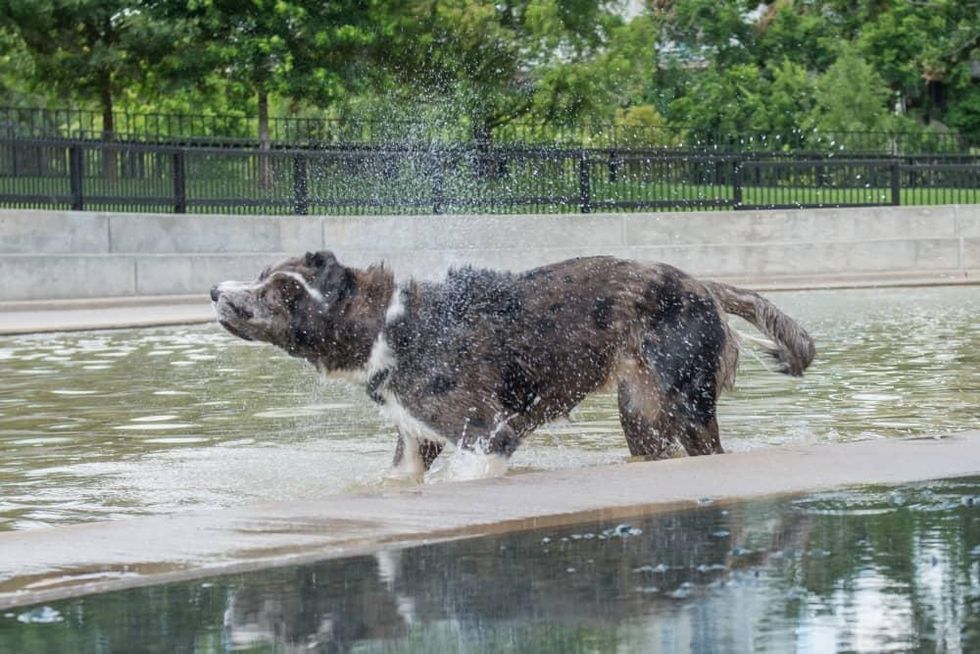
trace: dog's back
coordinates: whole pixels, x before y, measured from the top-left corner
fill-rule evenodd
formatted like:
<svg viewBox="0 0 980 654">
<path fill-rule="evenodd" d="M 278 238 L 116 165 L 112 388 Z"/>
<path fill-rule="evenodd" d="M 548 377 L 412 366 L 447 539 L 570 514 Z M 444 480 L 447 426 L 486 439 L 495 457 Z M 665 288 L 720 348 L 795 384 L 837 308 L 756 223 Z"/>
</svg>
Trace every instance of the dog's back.
<svg viewBox="0 0 980 654">
<path fill-rule="evenodd" d="M 677 443 L 694 453 L 720 451 L 714 417 L 715 398 L 733 379 L 738 349 L 714 295 L 703 284 L 669 265 L 643 265 L 607 256 L 565 261 L 518 274 L 469 269 L 453 270 L 442 284 L 414 284 L 406 295 L 404 314 L 386 327 L 386 334 L 399 362 L 399 370 L 389 382 L 394 393 L 442 432 L 486 439 L 495 434 L 506 450 L 534 427 L 568 413 L 588 394 L 610 383 L 617 386 L 631 450 L 636 454 L 662 454 L 665 447 Z M 665 434 L 656 440 L 650 434 L 656 431 Z"/>
</svg>

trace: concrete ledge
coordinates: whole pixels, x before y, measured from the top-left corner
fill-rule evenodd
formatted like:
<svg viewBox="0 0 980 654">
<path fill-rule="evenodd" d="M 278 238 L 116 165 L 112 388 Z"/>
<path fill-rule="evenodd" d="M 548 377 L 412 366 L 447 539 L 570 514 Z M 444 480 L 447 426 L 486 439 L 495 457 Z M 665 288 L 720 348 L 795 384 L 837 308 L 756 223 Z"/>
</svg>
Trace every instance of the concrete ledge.
<svg viewBox="0 0 980 654">
<path fill-rule="evenodd" d="M 884 440 L 828 445 L 773 448 L 741 453 L 515 475 L 472 482 L 425 485 L 403 490 L 344 496 L 317 502 L 276 504 L 183 515 L 86 524 L 33 531 L 0 533 L 0 609 L 91 593 L 297 563 L 443 539 L 479 536 L 509 531 L 571 524 L 591 520 L 608 520 L 694 506 L 700 501 L 792 494 L 857 484 L 891 484 L 980 474 L 980 430 L 937 439 Z"/>
<path fill-rule="evenodd" d="M 536 215 L 264 216 L 121 214 L 56 211 L 0 210 L 0 301 L 205 293 L 212 284 L 229 278 L 250 279 L 269 262 L 306 251 L 327 248 L 354 266 L 386 260 L 400 276 L 439 277 L 448 266 L 468 264 L 518 271 L 569 257 L 605 254 L 673 264 L 696 276 L 753 279 L 762 284 L 788 276 L 828 276 L 840 274 L 901 274 L 910 277 L 947 273 L 965 275 L 980 268 L 980 205 L 947 205 L 943 206 L 761 211 Z"/>
</svg>

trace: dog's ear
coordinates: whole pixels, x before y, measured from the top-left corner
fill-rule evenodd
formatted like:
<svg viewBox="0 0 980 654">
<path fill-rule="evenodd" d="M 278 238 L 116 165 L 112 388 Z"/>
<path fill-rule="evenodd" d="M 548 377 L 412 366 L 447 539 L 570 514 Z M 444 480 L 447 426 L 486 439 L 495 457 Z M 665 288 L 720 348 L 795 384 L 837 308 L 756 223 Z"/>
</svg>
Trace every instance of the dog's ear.
<svg viewBox="0 0 980 654">
<path fill-rule="evenodd" d="M 315 269 L 314 286 L 331 301 L 341 300 L 353 294 L 356 288 L 356 279 L 353 271 L 339 263 L 333 253 L 328 251 L 322 251 L 314 253 L 307 253 L 305 258 L 308 265 Z"/>
<path fill-rule="evenodd" d="M 315 253 L 309 252 L 305 253 L 305 264 L 308 266 L 319 270 L 327 268 L 338 263 L 334 254 L 329 251 L 319 251 Z"/>
</svg>

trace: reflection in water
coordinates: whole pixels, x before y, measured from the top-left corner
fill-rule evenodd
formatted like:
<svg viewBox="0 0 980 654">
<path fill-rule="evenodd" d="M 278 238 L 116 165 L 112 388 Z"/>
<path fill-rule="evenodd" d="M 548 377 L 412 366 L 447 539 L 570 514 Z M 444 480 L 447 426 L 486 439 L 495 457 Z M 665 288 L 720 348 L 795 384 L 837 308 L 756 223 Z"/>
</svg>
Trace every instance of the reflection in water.
<svg viewBox="0 0 980 654">
<path fill-rule="evenodd" d="M 215 326 L 203 326 L 0 338 L 0 488 L 0 529 L 19 529 L 140 514 L 152 514 L 270 500 L 313 499 L 378 483 L 391 459 L 394 441 L 391 427 L 382 424 L 363 391 L 339 382 L 318 383 L 310 368 L 270 347 L 251 345 L 231 337 Z M 797 380 L 765 372 L 760 361 L 743 355 L 735 393 L 722 399 L 719 411 L 725 447 L 732 450 L 782 444 L 943 433 L 978 426 L 977 402 L 980 384 L 980 288 L 947 288 L 773 294 L 776 302 L 810 329 L 818 341 L 819 356 L 805 378 Z M 568 422 L 537 431 L 519 450 L 512 465 L 515 470 L 567 468 L 623 461 L 627 456 L 613 396 L 588 400 Z"/>
<path fill-rule="evenodd" d="M 80 651 L 127 652 L 137 642 L 147 651 L 356 652 L 526 651 L 530 652 L 785 651 L 980 651 L 980 478 L 897 487 L 823 493 L 788 501 L 756 501 L 631 520 L 624 524 L 597 524 L 443 543 L 309 565 L 122 592 L 15 610 L 0 618 L 0 652 Z"/>
</svg>

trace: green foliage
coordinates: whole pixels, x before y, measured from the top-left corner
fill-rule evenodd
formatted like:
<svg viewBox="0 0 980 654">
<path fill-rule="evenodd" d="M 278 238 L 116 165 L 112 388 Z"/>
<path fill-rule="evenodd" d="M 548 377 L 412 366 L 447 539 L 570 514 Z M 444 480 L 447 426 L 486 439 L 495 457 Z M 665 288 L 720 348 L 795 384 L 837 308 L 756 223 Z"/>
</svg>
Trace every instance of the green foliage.
<svg viewBox="0 0 980 654">
<path fill-rule="evenodd" d="M 772 80 L 769 87 L 766 102 L 767 131 L 783 134 L 789 134 L 803 126 L 806 118 L 813 110 L 815 99 L 815 85 L 813 79 L 803 65 L 784 59 L 781 63 L 768 71 Z"/>
<path fill-rule="evenodd" d="M 99 103 L 105 112 L 111 112 L 114 98 L 124 89 L 139 86 L 145 79 L 147 70 L 166 71 L 168 54 L 185 40 L 186 21 L 180 18 L 166 20 L 154 12 L 149 3 L 129 0 L 7 0 L 0 8 L 0 24 L 7 32 L 16 36 L 31 61 L 25 76 L 35 87 L 46 86 L 63 98 Z"/>
<path fill-rule="evenodd" d="M 972 85 L 962 91 L 949 113 L 948 122 L 951 127 L 965 133 L 980 136 L 980 86 Z"/>
<path fill-rule="evenodd" d="M 810 70 L 824 70 L 835 60 L 839 46 L 839 36 L 832 22 L 812 5 L 788 0 L 779 0 L 769 7 L 768 13 L 762 16 L 756 28 L 756 38 L 752 50 L 757 61 L 763 65 L 772 65 L 788 60 Z"/>
<path fill-rule="evenodd" d="M 695 78 L 687 94 L 674 100 L 670 106 L 671 115 L 676 121 L 702 131 L 727 132 L 764 131 L 767 126 L 767 116 L 766 97 L 768 93 L 768 83 L 754 64 L 738 64 L 725 69 L 709 69 L 702 72 Z"/>
<path fill-rule="evenodd" d="M 377 120 L 392 124 L 420 118 L 460 135 L 481 138 L 515 124 L 539 126 L 542 134 L 558 134 L 593 124 L 628 124 L 650 109 L 678 135 L 686 129 L 790 133 L 802 129 L 834 130 L 921 129 L 916 121 L 937 120 L 980 137 L 979 82 L 970 75 L 971 62 L 980 59 L 980 15 L 976 0 L 775 0 L 761 5 L 754 0 L 660 0 L 646 4 L 640 15 L 627 18 L 615 0 L 429 0 L 407 3 L 301 0 L 8 0 L 0 5 L 0 94 L 5 105 L 70 105 L 154 112 L 263 116 L 283 114 Z M 892 115 L 898 101 L 910 111 L 906 118 Z"/>
<path fill-rule="evenodd" d="M 496 127 L 524 116 L 563 124 L 600 110 L 610 111 L 608 105 L 596 101 L 596 90 L 602 93 L 604 63 L 611 66 L 624 65 L 623 59 L 608 55 L 616 50 L 606 48 L 610 33 L 615 33 L 621 22 L 606 0 L 525 0 L 500 4 L 486 0 L 437 0 L 423 4 L 413 4 L 393 15 L 397 28 L 388 44 L 386 62 L 399 85 L 394 94 L 441 102 L 466 116 L 474 134 L 484 134 Z M 625 38 L 624 49 L 632 42 Z"/>
<path fill-rule="evenodd" d="M 33 75 L 33 61 L 22 40 L 10 30 L 0 27 L 0 98 L 4 98 L 4 103 L 19 106 L 42 106 L 47 104 L 51 96 L 40 88 L 36 88 L 31 82 Z"/>
<path fill-rule="evenodd" d="M 893 98 L 893 94 L 880 74 L 858 54 L 847 49 L 826 72 L 817 79 L 813 98 L 814 106 L 808 121 L 810 126 L 821 131 L 834 132 L 886 131 L 892 127 L 892 118 L 888 105 Z"/>
</svg>

